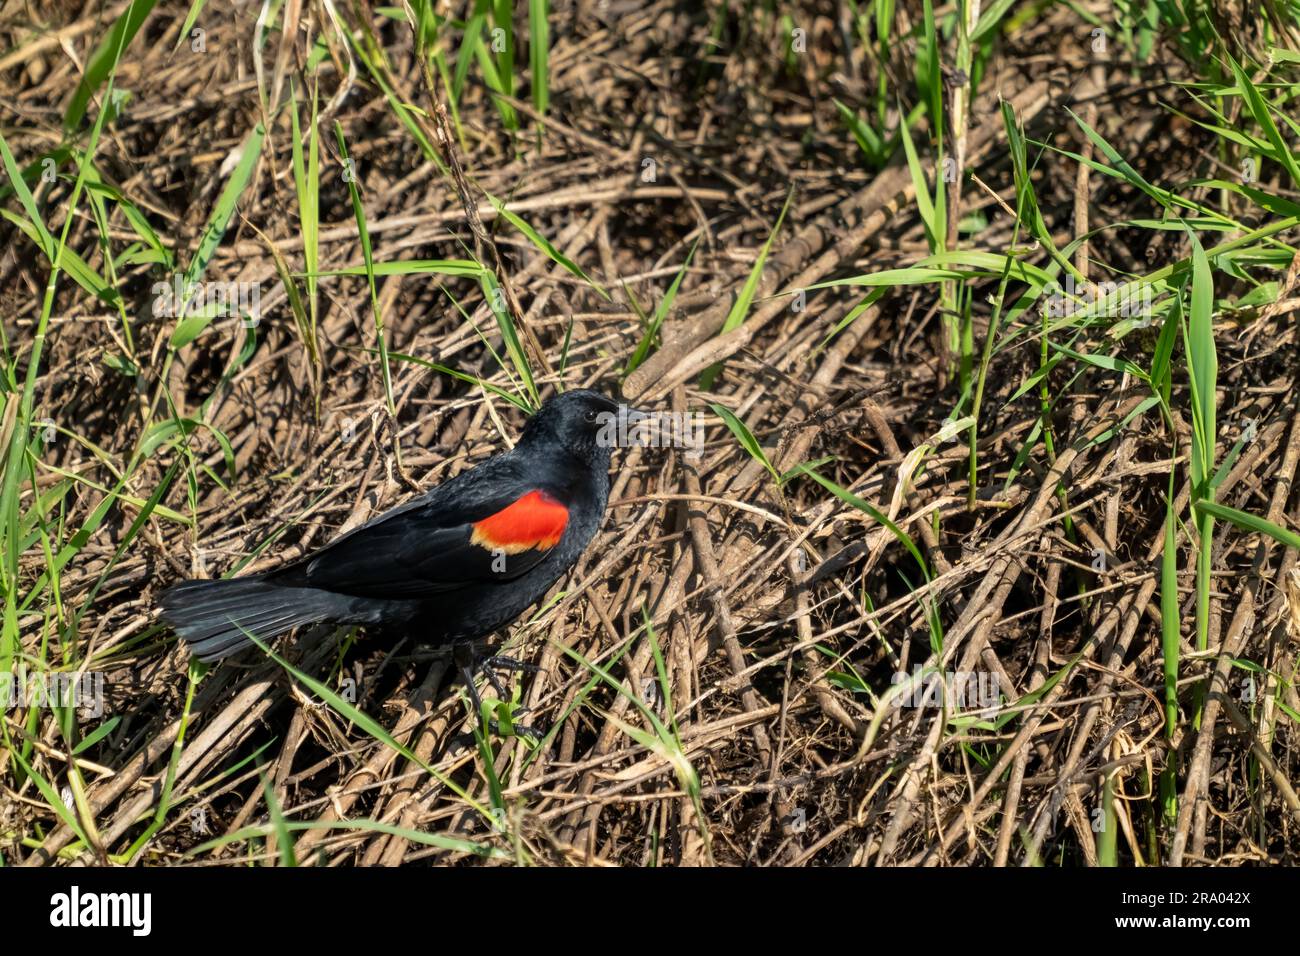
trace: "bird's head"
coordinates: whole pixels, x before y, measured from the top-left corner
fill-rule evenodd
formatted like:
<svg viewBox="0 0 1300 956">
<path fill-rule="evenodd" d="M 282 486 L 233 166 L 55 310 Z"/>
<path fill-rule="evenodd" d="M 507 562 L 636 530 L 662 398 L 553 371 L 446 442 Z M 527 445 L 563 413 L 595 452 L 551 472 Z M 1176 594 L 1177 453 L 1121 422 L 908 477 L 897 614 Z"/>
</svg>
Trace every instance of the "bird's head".
<svg viewBox="0 0 1300 956">
<path fill-rule="evenodd" d="M 608 462 L 612 448 L 633 443 L 627 436 L 635 431 L 636 424 L 648 417 L 646 413 L 629 407 L 592 390 L 580 389 L 558 394 L 548 399 L 526 424 L 520 442 L 544 441 L 557 442 L 574 455 L 585 460 Z"/>
</svg>

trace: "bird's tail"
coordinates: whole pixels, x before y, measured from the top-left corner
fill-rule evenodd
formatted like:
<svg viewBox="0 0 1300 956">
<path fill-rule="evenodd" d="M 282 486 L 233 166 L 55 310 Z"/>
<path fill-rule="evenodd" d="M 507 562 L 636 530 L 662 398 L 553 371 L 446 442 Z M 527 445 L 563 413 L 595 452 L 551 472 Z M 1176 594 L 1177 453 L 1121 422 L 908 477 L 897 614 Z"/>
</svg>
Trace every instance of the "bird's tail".
<svg viewBox="0 0 1300 956">
<path fill-rule="evenodd" d="M 284 587 L 256 578 L 226 580 L 188 580 L 167 589 L 159 599 L 162 616 L 188 645 L 192 654 L 204 662 L 217 661 L 253 644 L 248 631 L 265 643 L 295 627 L 327 621 L 339 612 L 338 596 L 318 589 Z"/>
</svg>

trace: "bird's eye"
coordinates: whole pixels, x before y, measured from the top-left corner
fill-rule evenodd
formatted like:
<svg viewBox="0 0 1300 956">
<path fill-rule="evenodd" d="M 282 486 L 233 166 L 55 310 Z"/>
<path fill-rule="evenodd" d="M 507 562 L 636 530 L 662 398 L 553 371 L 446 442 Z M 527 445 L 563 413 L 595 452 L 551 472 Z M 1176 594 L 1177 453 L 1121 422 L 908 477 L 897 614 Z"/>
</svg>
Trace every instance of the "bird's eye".
<svg viewBox="0 0 1300 956">
<path fill-rule="evenodd" d="M 594 409 L 590 409 L 585 412 L 585 422 L 593 424 L 598 420 L 598 412 Z"/>
</svg>

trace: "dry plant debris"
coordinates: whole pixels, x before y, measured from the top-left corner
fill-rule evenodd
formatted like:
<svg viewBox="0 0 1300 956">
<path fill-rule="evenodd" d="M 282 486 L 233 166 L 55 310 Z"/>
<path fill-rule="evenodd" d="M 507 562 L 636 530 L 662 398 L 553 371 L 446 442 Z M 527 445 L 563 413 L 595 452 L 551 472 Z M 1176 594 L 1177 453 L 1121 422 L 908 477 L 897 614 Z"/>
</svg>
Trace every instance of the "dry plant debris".
<svg viewBox="0 0 1300 956">
<path fill-rule="evenodd" d="M 1300 852 L 1297 515 L 1296 308 L 1300 304 L 1297 4 L 1156 3 L 1153 22 L 1118 4 L 538 2 L 371 5 L 320 0 L 202 5 L 67 0 L 0 11 L 3 385 L 3 626 L 0 671 L 102 679 L 102 708 L 56 708 L 18 699 L 0 713 L 0 854 L 5 862 L 660 865 L 1294 865 Z M 265 654 L 206 671 L 190 663 L 152 609 L 159 588 L 182 578 L 252 571 L 321 544 L 509 443 L 540 394 L 593 386 L 703 425 L 700 447 L 629 448 L 613 475 L 612 510 L 594 548 L 549 602 L 510 632 L 509 651 L 541 668 L 516 677 L 497 714 L 542 728 L 542 738 L 484 733 L 446 659 L 408 635 L 305 633 Z"/>
</svg>

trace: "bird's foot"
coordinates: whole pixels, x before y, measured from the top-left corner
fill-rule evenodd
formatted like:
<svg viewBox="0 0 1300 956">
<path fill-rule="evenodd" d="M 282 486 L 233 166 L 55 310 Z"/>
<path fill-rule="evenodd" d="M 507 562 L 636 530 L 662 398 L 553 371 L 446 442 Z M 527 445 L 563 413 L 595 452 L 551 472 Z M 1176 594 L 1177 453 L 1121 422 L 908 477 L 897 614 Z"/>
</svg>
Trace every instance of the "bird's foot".
<svg viewBox="0 0 1300 956">
<path fill-rule="evenodd" d="M 512 670 L 540 673 L 541 667 L 499 655 L 476 658 L 470 645 L 456 645 L 453 651 L 456 663 L 473 706 L 475 715 L 481 718 L 485 712 L 484 702 L 477 690 L 475 678 L 478 673 L 482 673 L 494 689 L 500 702 L 492 708 L 499 712 L 504 708 L 511 718 L 507 729 L 503 729 L 498 720 L 494 718 L 487 719 L 488 727 L 492 732 L 502 736 L 527 736 L 538 740 L 544 735 L 537 729 L 515 722 L 513 717 L 529 712 L 527 707 L 512 706 L 513 696 L 501 682 L 495 672 Z"/>
<path fill-rule="evenodd" d="M 512 671 L 532 673 L 542 673 L 542 668 L 537 665 L 501 655 L 495 655 L 483 659 L 479 665 L 481 670 L 502 697 L 508 696 L 497 679 L 494 671 Z"/>
</svg>

